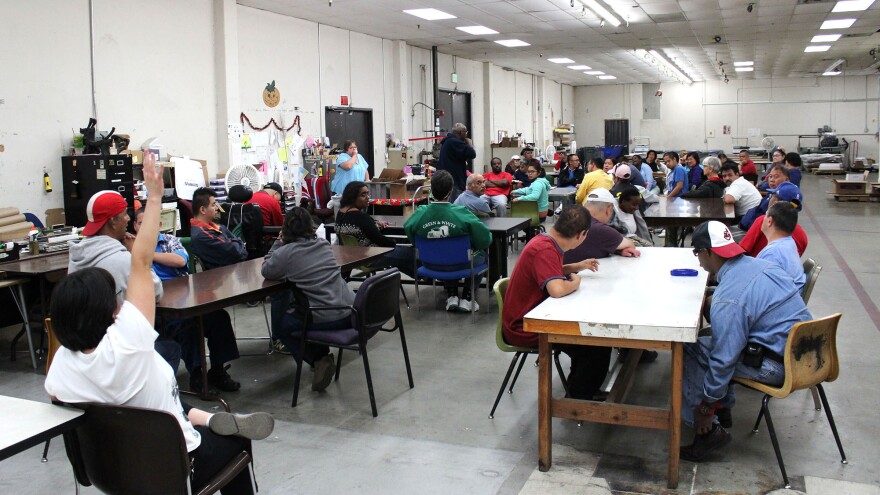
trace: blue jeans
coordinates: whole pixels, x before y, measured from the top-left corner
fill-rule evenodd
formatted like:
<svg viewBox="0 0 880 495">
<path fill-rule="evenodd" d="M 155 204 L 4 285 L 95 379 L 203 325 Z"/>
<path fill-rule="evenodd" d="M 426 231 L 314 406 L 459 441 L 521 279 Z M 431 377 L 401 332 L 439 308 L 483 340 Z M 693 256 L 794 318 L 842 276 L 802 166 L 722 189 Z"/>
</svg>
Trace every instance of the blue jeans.
<svg viewBox="0 0 880 495">
<path fill-rule="evenodd" d="M 693 426 L 693 412 L 703 399 L 703 386 L 705 375 L 709 367 L 709 359 L 712 353 L 711 342 L 711 336 L 699 337 L 697 343 L 689 343 L 684 345 L 684 357 L 682 392 L 682 407 L 681 416 L 686 425 Z M 734 376 L 741 377 L 776 386 L 781 385 L 785 378 L 784 364 L 765 357 L 760 368 L 755 368 L 743 364 L 741 360 L 736 364 Z M 728 409 L 732 408 L 735 403 L 734 383 L 728 385 L 727 395 L 720 401 L 723 406 Z M 718 423 L 715 417 L 714 422 Z"/>
<path fill-rule="evenodd" d="M 415 251 L 413 246 L 403 245 L 397 245 L 393 251 L 388 253 L 380 260 L 376 262 L 371 266 L 376 268 L 383 269 L 390 267 L 396 268 L 402 273 L 407 275 L 412 278 L 415 278 Z"/>
</svg>

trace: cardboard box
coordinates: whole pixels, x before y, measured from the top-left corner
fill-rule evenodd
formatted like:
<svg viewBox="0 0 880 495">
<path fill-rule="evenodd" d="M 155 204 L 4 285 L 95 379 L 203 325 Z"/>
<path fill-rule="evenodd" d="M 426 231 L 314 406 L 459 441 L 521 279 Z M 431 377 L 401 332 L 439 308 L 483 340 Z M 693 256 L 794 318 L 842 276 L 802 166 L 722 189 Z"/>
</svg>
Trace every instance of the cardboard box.
<svg viewBox="0 0 880 495">
<path fill-rule="evenodd" d="M 388 159 L 388 168 L 397 169 L 402 169 L 407 166 L 408 162 L 408 158 L 409 154 L 407 149 L 387 149 Z"/>
<path fill-rule="evenodd" d="M 52 208 L 45 211 L 46 225 L 48 227 L 55 225 L 66 225 L 65 214 L 64 208 Z"/>
</svg>

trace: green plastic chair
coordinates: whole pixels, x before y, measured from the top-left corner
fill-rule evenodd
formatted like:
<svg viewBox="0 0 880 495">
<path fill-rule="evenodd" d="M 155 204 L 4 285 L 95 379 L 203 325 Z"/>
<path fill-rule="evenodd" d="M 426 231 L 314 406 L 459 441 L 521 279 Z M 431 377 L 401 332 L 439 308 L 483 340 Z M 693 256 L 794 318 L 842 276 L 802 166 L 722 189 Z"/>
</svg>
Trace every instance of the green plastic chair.
<svg viewBox="0 0 880 495">
<path fill-rule="evenodd" d="M 196 265 L 197 261 L 195 256 L 191 250 L 191 237 L 179 237 L 178 239 L 186 251 L 188 256 L 188 269 L 189 273 L 196 273 Z"/>
<path fill-rule="evenodd" d="M 517 369 L 509 388 L 508 393 L 512 394 L 513 389 L 528 354 L 538 354 L 538 347 L 520 347 L 511 345 L 506 342 L 503 335 L 503 305 L 504 299 L 510 278 L 503 278 L 496 281 L 493 288 L 498 304 L 498 315 L 496 329 L 496 345 L 502 352 L 511 353 L 515 353 L 506 374 L 489 415 L 489 419 L 493 419 L 495 411 L 499 403 L 505 389 L 509 381 L 515 365 L 519 362 Z M 559 361 L 559 351 L 554 349 L 554 359 L 557 370 L 561 379 L 568 396 L 568 387 L 563 370 Z"/>
</svg>

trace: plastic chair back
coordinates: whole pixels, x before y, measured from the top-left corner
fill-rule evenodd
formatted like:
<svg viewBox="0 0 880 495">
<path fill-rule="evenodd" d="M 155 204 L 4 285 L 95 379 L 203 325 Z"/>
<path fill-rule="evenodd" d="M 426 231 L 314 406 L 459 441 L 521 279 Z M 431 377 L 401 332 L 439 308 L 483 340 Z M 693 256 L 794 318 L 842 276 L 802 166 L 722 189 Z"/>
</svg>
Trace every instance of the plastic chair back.
<svg viewBox="0 0 880 495">
<path fill-rule="evenodd" d="M 811 257 L 802 263 L 806 278 L 806 281 L 802 289 L 802 299 L 806 305 L 809 301 L 810 297 L 822 268 L 820 264 L 819 266 Z"/>
<path fill-rule="evenodd" d="M 32 223 L 35 228 L 43 229 L 44 225 L 40 219 L 36 215 L 32 213 L 25 212 L 23 214 L 25 218 L 25 221 Z"/>
<path fill-rule="evenodd" d="M 192 253 L 191 246 L 191 237 L 179 237 L 178 239 L 186 251 L 188 256 L 188 272 L 191 274 L 196 272 L 196 266 L 198 262 L 196 256 Z"/>
<path fill-rule="evenodd" d="M 510 278 L 503 278 L 496 281 L 493 288 L 498 305 L 498 315 L 496 329 L 496 344 L 499 349 L 504 352 L 533 352 L 537 349 L 512 346 L 505 341 L 503 334 L 503 307 L 504 299 Z"/>
<path fill-rule="evenodd" d="M 370 330 L 376 330 L 393 318 L 399 313 L 399 294 L 401 282 L 399 269 L 393 268 L 384 270 L 366 279 L 359 287 L 352 305 L 355 311 L 353 312 L 354 326 Z"/>
<path fill-rule="evenodd" d="M 534 228 L 541 226 L 538 210 L 538 206 L 536 201 L 510 201 L 511 209 L 510 217 L 530 218 L 530 227 Z"/>
<path fill-rule="evenodd" d="M 415 237 L 415 246 L 417 250 L 418 258 L 424 265 L 430 265 L 434 267 L 461 265 L 470 263 L 470 256 L 471 244 L 469 236 L 464 236 L 430 239 L 419 236 Z"/>
<path fill-rule="evenodd" d="M 785 363 L 785 382 L 782 388 L 787 395 L 794 391 L 809 388 L 817 384 L 836 380 L 839 374 L 839 365 L 836 344 L 836 337 L 839 320 L 842 315 L 838 313 L 821 319 L 798 323 L 791 330 L 787 341 L 784 355 Z"/>
</svg>

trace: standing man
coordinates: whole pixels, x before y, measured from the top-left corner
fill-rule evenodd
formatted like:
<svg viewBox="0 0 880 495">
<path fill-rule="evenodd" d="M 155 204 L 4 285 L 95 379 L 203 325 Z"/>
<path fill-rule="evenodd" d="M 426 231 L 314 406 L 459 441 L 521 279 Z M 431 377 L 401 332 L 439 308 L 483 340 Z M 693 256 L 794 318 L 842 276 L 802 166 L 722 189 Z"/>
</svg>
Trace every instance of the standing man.
<svg viewBox="0 0 880 495">
<path fill-rule="evenodd" d="M 782 269 L 773 263 L 745 256 L 742 248 L 733 241 L 733 236 L 722 222 L 710 221 L 697 226 L 692 238 L 692 247 L 701 267 L 720 282 L 712 298 L 710 313 L 712 325 L 711 336 L 700 337 L 696 343 L 685 344 L 681 410 L 683 423 L 694 427 L 696 434 L 692 444 L 681 448 L 681 458 L 695 462 L 703 461 L 708 454 L 727 445 L 732 438 L 718 420 L 720 411 L 731 409 L 736 403 L 731 381 L 735 375 L 775 386 L 781 385 L 785 381 L 784 353 L 789 332 L 794 324 L 812 319 L 794 284 Z"/>
<path fill-rule="evenodd" d="M 502 162 L 500 158 L 494 157 L 491 161 L 491 172 L 485 174 L 486 184 L 486 190 L 482 197 L 486 201 L 490 208 L 495 210 L 496 217 L 503 217 L 507 216 L 508 195 L 510 194 L 513 178 L 511 174 L 502 170 Z"/>
<path fill-rule="evenodd" d="M 722 179 L 727 186 L 723 199 L 726 204 L 735 204 L 735 217 L 742 217 L 751 209 L 759 205 L 762 199 L 760 193 L 754 185 L 741 176 L 738 167 L 734 164 L 722 165 Z"/>
<path fill-rule="evenodd" d="M 452 175 L 454 183 L 454 188 L 451 199 L 453 201 L 466 189 L 467 165 L 467 161 L 476 158 L 476 153 L 471 139 L 467 137 L 468 131 L 467 127 L 461 123 L 456 123 L 453 127 L 451 131 L 441 142 L 440 154 L 438 162 L 438 170 L 443 170 L 447 171 Z"/>
<path fill-rule="evenodd" d="M 281 207 L 281 202 L 283 195 L 283 189 L 279 183 L 271 182 L 263 186 L 263 189 L 253 194 L 252 198 L 244 204 L 256 204 L 260 206 L 264 226 L 281 226 L 284 218 Z"/>
<path fill-rule="evenodd" d="M 587 165 L 587 173 L 585 174 L 576 194 L 576 203 L 585 204 L 586 198 L 594 189 L 601 188 L 609 190 L 613 187 L 613 182 L 611 178 L 603 169 L 603 160 L 599 158 L 592 158 Z"/>
<path fill-rule="evenodd" d="M 454 204 L 466 207 L 477 216 L 487 217 L 491 215 L 491 210 L 487 201 L 482 196 L 486 191 L 486 181 L 481 174 L 472 174 L 467 177 L 466 184 L 467 190 L 463 193 L 455 200 Z"/>
<path fill-rule="evenodd" d="M 667 186 L 666 195 L 669 198 L 679 197 L 686 193 L 689 189 L 688 175 L 684 167 L 680 163 L 680 157 L 676 152 L 670 151 L 663 154 L 663 160 L 668 170 L 666 181 Z M 683 241 L 682 234 L 683 230 L 682 227 L 672 226 L 667 226 L 665 230 L 665 234 L 664 247 L 678 247 Z"/>
</svg>

